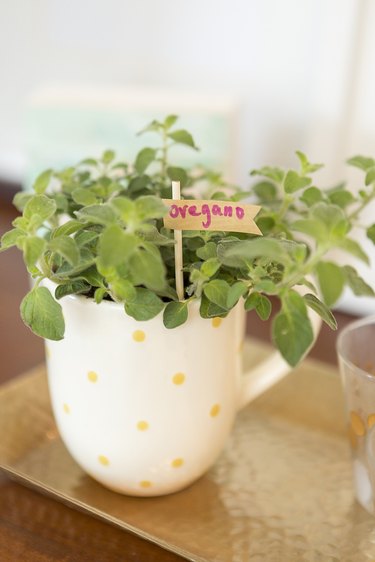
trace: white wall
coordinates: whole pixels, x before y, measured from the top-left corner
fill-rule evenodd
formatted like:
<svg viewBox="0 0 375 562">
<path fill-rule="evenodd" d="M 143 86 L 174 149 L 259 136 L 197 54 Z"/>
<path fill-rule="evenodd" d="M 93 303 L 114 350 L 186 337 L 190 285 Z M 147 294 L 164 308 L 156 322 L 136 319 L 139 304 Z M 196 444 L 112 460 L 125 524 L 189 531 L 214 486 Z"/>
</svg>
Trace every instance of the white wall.
<svg viewBox="0 0 375 562">
<path fill-rule="evenodd" d="M 149 86 L 191 91 L 218 92 L 238 96 L 242 101 L 239 177 L 245 179 L 248 168 L 268 161 L 287 164 L 293 157 L 294 150 L 308 148 L 316 123 L 337 132 L 341 126 L 345 107 L 345 89 L 348 83 L 347 62 L 350 58 L 359 9 L 357 0 L 282 0 L 125 0 L 32 0 L 3 0 L 0 4 L 0 123 L 0 171 L 18 175 L 19 169 L 12 164 L 13 160 L 22 160 L 22 140 L 21 129 L 23 109 L 28 95 L 41 83 L 64 82 Z M 312 148 L 319 160 L 326 159 L 326 145 Z"/>
</svg>

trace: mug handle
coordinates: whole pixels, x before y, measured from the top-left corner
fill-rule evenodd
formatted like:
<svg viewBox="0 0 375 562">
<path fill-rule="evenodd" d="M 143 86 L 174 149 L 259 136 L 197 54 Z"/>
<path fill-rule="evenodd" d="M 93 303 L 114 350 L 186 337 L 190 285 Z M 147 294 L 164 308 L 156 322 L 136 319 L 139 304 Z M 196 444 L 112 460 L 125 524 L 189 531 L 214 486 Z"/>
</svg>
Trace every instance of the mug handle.
<svg viewBox="0 0 375 562">
<path fill-rule="evenodd" d="M 238 411 L 279 381 L 292 370 L 292 367 L 288 364 L 279 351 L 273 351 L 270 356 L 248 371 L 242 374 L 241 379 L 241 385 L 239 397 Z M 308 308 L 308 313 L 312 326 L 314 338 L 312 343 L 305 354 L 305 356 L 315 343 L 319 333 L 322 321 L 319 315 L 310 308 Z M 299 286 L 294 288 L 302 295 L 308 291 L 306 287 Z"/>
</svg>

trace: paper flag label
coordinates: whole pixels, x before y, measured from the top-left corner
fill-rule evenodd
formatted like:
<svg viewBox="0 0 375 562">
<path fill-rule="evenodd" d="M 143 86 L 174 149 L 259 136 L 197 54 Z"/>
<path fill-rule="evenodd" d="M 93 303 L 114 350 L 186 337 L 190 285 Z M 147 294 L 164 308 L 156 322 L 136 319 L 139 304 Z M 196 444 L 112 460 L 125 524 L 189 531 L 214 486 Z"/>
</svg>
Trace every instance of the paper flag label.
<svg viewBox="0 0 375 562">
<path fill-rule="evenodd" d="M 164 204 L 169 207 L 169 212 L 164 218 L 164 226 L 171 229 L 178 230 L 205 230 L 218 231 L 241 232 L 262 235 L 262 233 L 253 220 L 262 207 L 249 204 L 242 204 L 237 202 L 210 200 L 181 200 L 163 199 Z"/>
</svg>

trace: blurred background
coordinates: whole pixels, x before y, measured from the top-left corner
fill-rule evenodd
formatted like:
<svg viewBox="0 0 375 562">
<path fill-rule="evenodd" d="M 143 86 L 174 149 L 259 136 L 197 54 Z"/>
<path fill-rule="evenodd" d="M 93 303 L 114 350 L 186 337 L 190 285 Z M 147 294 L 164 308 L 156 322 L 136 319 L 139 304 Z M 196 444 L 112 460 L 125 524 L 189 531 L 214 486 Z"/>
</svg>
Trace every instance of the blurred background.
<svg viewBox="0 0 375 562">
<path fill-rule="evenodd" d="M 282 0 L 189 0 L 105 0 L 35 0 L 31 2 L 3 0 L 0 4 L 0 67 L 2 76 L 0 94 L 0 176 L 18 182 L 23 178 L 27 164 L 27 135 L 35 134 L 32 121 L 35 104 L 53 105 L 53 97 L 61 96 L 59 102 L 84 107 L 85 103 L 105 107 L 108 93 L 107 111 L 113 110 L 113 99 L 131 90 L 165 93 L 169 96 L 164 108 L 172 113 L 175 97 L 179 109 L 183 107 L 182 95 L 207 108 L 221 100 L 237 105 L 238 119 L 235 178 L 244 182 L 249 168 L 268 161 L 286 165 L 292 161 L 295 148 L 306 150 L 313 159 L 325 161 L 335 179 L 341 174 L 340 164 L 346 156 L 358 151 L 372 152 L 375 130 L 375 114 L 373 110 L 375 83 L 373 76 L 375 57 L 375 6 L 371 0 Z M 200 143 L 203 151 L 210 149 Z"/>
<path fill-rule="evenodd" d="M 361 174 L 346 168 L 344 159 L 355 154 L 375 155 L 375 72 L 375 3 L 368 0 L 222 0 L 67 0 L 63 2 L 55 0 L 3 0 L 0 4 L 0 215 L 10 217 L 7 205 L 14 191 L 22 184 L 27 188 L 35 175 L 42 167 L 62 165 L 110 147 L 129 159 L 137 151 L 139 139 L 134 140 L 134 134 L 152 118 L 174 113 L 181 115 L 181 125 L 191 129 L 200 148 L 200 161 L 222 168 L 229 179 L 247 185 L 249 169 L 265 164 L 290 165 L 295 163 L 295 149 L 305 151 L 313 162 L 326 162 L 326 167 L 320 174 L 320 180 L 329 187 L 346 177 L 354 187 L 362 180 Z M 374 302 L 346 297 L 340 306 L 357 314 L 375 310 Z M 375 278 L 375 269 L 369 273 L 358 267 L 367 279 Z M 0 259 L 0 270 L 6 272 L 7 258 Z M 364 244 L 375 262 L 374 250 L 361 238 Z M 4 305 L 0 315 L 5 318 Z"/>
</svg>

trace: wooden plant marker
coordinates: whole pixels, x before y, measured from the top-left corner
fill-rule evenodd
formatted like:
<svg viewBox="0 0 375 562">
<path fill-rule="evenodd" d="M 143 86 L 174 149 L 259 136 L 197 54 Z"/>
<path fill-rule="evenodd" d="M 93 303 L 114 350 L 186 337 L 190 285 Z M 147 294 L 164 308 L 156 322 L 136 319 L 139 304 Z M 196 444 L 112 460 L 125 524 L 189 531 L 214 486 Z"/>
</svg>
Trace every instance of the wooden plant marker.
<svg viewBox="0 0 375 562">
<path fill-rule="evenodd" d="M 176 290 L 178 297 L 179 301 L 184 300 L 184 291 L 183 270 L 182 272 L 183 264 L 183 258 L 182 235 L 182 230 L 174 228 L 174 233 L 175 245 L 174 249 L 175 253 L 175 268 Z M 180 182 L 174 181 L 172 183 L 172 200 L 180 200 L 181 195 L 180 192 Z"/>
<path fill-rule="evenodd" d="M 183 266 L 182 237 L 182 230 L 203 230 L 252 233 L 258 235 L 263 235 L 253 220 L 260 210 L 260 206 L 229 201 L 187 199 L 180 200 L 180 182 L 172 181 L 172 199 L 162 199 L 169 208 L 169 212 L 164 218 L 164 226 L 174 230 L 175 246 L 175 265 L 176 287 L 177 294 L 180 301 L 184 299 Z"/>
</svg>

